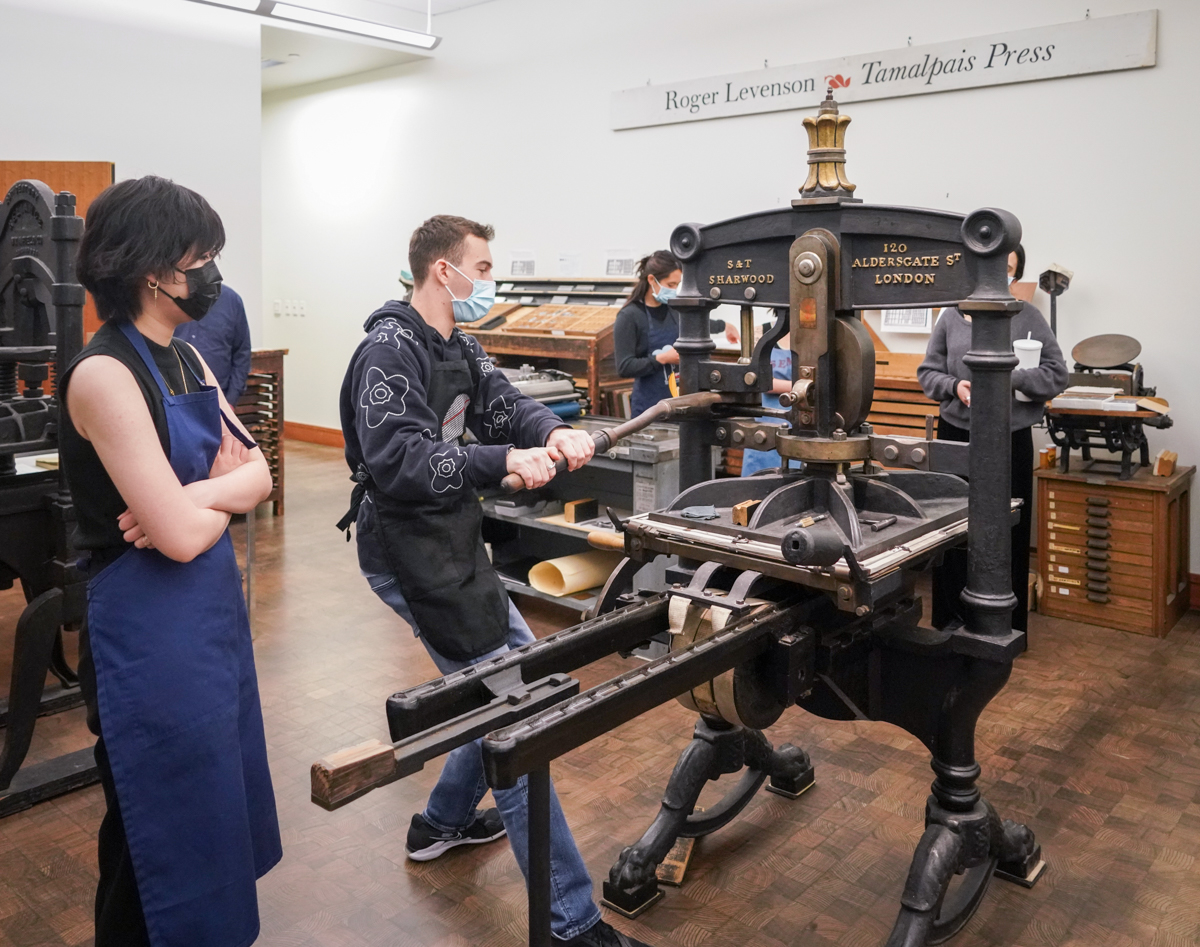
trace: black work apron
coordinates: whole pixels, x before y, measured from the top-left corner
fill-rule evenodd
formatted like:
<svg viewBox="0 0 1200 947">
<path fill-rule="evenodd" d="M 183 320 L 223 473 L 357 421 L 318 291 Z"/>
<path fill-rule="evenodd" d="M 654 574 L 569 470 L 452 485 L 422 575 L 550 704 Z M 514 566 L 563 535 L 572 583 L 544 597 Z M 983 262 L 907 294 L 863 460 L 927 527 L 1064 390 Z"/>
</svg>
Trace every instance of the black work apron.
<svg viewBox="0 0 1200 947">
<path fill-rule="evenodd" d="M 439 654 L 454 660 L 471 660 L 503 646 L 508 636 L 508 596 L 487 555 L 481 533 L 483 513 L 481 503 L 473 493 L 458 493 L 434 499 L 397 499 L 367 485 L 376 509 L 376 531 L 385 555 L 415 619 L 419 633 Z M 461 414 L 476 394 L 477 382 L 467 358 L 436 360 L 434 330 L 426 325 L 426 335 L 432 369 L 427 390 L 427 402 L 442 424 L 439 440 L 461 431 Z"/>
</svg>

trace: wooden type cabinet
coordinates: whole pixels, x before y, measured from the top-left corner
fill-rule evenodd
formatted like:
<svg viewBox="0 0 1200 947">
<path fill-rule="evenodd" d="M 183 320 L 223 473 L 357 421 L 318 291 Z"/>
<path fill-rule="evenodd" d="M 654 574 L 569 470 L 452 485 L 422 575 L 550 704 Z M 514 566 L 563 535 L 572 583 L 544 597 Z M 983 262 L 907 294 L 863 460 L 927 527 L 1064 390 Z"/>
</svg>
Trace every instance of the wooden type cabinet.
<svg viewBox="0 0 1200 947">
<path fill-rule="evenodd" d="M 284 404 L 283 399 L 284 377 L 283 364 L 287 349 L 264 350 L 259 349 L 252 352 L 252 360 L 246 387 L 235 408 L 238 417 L 262 449 L 270 467 L 273 480 L 273 491 L 265 502 L 272 502 L 274 515 L 284 514 Z"/>
<path fill-rule="evenodd" d="M 1189 607 L 1189 533 L 1190 491 L 1195 467 L 1180 467 L 1170 477 L 1155 477 L 1142 467 L 1127 481 L 1089 471 L 1063 474 L 1056 471 L 1037 470 L 1038 559 L 1043 588 L 1039 610 L 1048 616 L 1066 618 L 1148 635 L 1165 636 Z"/>
</svg>

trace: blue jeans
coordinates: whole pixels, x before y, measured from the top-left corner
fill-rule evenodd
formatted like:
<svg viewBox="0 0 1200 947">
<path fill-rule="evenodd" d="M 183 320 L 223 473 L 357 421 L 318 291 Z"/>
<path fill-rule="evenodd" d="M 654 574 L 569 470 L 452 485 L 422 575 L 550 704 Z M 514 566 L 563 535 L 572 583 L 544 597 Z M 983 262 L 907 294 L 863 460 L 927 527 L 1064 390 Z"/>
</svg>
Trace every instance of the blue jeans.
<svg viewBox="0 0 1200 947">
<path fill-rule="evenodd" d="M 591 928 L 600 918 L 600 912 L 592 897 L 592 881 L 572 836 L 552 785 L 550 794 L 551 926 L 554 936 L 567 940 Z M 477 806 L 488 789 L 482 762 L 481 740 L 476 740 L 449 753 L 438 781 L 430 795 L 422 817 L 440 831 L 456 831 L 468 827 L 477 816 Z M 366 575 L 372 590 L 412 628 L 443 676 L 536 640 L 514 604 L 509 600 L 509 643 L 474 660 L 456 661 L 440 655 L 422 638 L 394 575 Z M 492 792 L 522 875 L 528 880 L 528 797 L 527 778 L 523 776 L 513 788 Z"/>
</svg>

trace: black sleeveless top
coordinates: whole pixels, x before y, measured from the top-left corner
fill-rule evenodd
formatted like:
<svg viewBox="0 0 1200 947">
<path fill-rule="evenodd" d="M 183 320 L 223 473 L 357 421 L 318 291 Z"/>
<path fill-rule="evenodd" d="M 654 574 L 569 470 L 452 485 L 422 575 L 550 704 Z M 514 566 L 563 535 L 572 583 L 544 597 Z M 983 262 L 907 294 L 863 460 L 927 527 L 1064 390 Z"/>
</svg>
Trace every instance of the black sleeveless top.
<svg viewBox="0 0 1200 947">
<path fill-rule="evenodd" d="M 67 390 L 71 375 L 70 368 L 58 388 L 60 421 L 59 454 L 73 500 L 77 522 L 73 543 L 78 552 L 92 552 L 92 572 L 112 561 L 129 548 L 118 525 L 118 518 L 128 507 L 103 466 L 93 446 L 76 431 L 67 408 Z M 170 443 L 166 416 L 158 386 L 136 349 L 116 325 L 105 323 L 95 334 L 71 368 L 87 357 L 100 354 L 113 357 L 129 368 L 141 388 L 165 454 L 169 457 Z M 197 378 L 204 378 L 203 368 L 194 350 L 186 343 L 176 340 L 166 348 L 145 337 L 146 344 L 169 389 L 177 393 L 197 390 Z M 191 371 L 181 372 L 180 359 Z"/>
</svg>

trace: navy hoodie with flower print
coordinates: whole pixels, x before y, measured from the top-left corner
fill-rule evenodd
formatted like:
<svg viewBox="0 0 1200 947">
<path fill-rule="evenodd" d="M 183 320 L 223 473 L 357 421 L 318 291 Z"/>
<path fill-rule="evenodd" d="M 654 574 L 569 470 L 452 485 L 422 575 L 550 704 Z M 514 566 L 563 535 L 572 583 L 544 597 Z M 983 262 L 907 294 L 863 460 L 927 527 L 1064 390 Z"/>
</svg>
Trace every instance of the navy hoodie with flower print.
<svg viewBox="0 0 1200 947">
<path fill-rule="evenodd" d="M 366 336 L 354 353 L 340 391 L 340 416 L 347 462 L 353 472 L 364 464 L 374 482 L 374 488 L 398 500 L 426 501 L 494 486 L 506 475 L 508 449 L 544 446 L 550 431 L 567 425 L 552 411 L 517 390 L 489 360 L 479 342 L 456 327 L 447 341 L 436 330 L 427 332 L 423 319 L 409 303 L 390 300 L 368 318 L 364 326 Z M 425 397 L 431 374 L 431 344 L 436 360 L 466 358 L 475 362 L 476 390 L 454 404 L 445 419 L 437 418 Z M 373 536 L 374 510 L 370 501 L 363 503 L 357 518 L 360 567 L 369 575 L 388 572 Z M 479 443 L 462 444 L 459 437 L 465 425 Z"/>
</svg>

